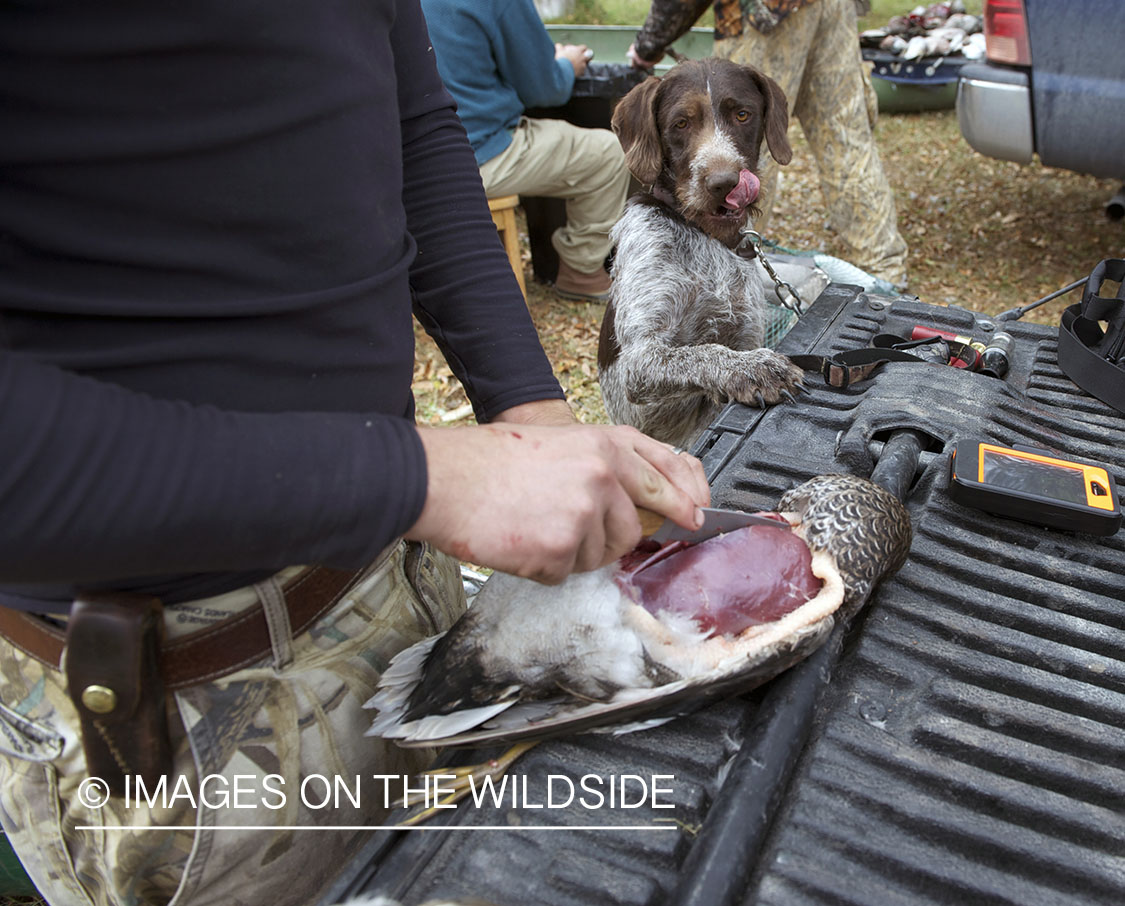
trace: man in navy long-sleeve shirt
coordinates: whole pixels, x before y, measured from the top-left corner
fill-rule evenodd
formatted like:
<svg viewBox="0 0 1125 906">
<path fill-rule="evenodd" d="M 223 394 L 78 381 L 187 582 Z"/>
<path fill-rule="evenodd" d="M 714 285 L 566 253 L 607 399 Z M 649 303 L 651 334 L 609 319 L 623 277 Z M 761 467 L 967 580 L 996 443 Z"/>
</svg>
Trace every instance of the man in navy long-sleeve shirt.
<svg viewBox="0 0 1125 906">
<path fill-rule="evenodd" d="M 137 592 L 162 598 L 168 636 L 202 625 L 227 633 L 251 612 L 269 624 L 270 642 L 250 667 L 179 685 L 168 701 L 174 779 L 253 769 L 285 778 L 292 805 L 301 776 L 314 772 L 396 773 L 413 765 L 359 737 L 362 702 L 393 652 L 455 617 L 458 574 L 435 548 L 464 559 L 548 581 L 613 560 L 638 540 L 634 502 L 691 525 L 708 494 L 698 464 L 626 429 L 576 426 L 540 346 L 490 219 L 473 154 L 436 70 L 417 0 L 175 3 L 129 0 L 100 5 L 64 0 L 51 6 L 0 6 L 0 497 L 0 614 L 20 616 L 38 637 L 60 633 L 76 591 Z M 230 831 L 219 848 L 198 843 L 196 826 L 222 826 L 215 810 L 180 799 L 163 810 L 111 800 L 118 824 L 182 826 L 175 834 L 80 831 L 96 817 L 76 796 L 87 769 L 75 706 L 58 665 L 24 643 L 0 638 L 0 717 L 11 745 L 0 746 L 0 818 L 35 880 L 52 901 L 163 902 L 181 889 L 181 902 L 307 902 L 325 877 L 322 837 Z M 421 430 L 412 421 L 412 311 L 439 343 L 473 400 L 480 427 Z M 316 564 L 359 572 L 357 583 L 335 593 L 308 632 L 286 622 L 291 594 Z M 361 823 L 379 816 L 370 794 L 360 815 L 265 809 L 224 813 L 238 824 Z M 123 691 L 102 688 L 90 704 L 111 707 Z M 70 640 L 65 660 L 94 659 Z M 269 861 L 284 842 L 283 872 Z"/>
<path fill-rule="evenodd" d="M 584 129 L 560 119 L 526 118 L 525 109 L 562 106 L 570 99 L 576 76 L 586 73 L 585 46 L 554 46 L 531 0 L 422 0 L 440 72 L 468 132 L 488 197 L 519 194 L 566 199 L 566 223 L 550 237 L 560 262 L 555 288 L 564 297 L 589 300 L 606 299 L 611 281 L 603 265 L 611 247 L 609 232 L 623 210 L 630 179 L 618 140 L 608 129 Z"/>
</svg>

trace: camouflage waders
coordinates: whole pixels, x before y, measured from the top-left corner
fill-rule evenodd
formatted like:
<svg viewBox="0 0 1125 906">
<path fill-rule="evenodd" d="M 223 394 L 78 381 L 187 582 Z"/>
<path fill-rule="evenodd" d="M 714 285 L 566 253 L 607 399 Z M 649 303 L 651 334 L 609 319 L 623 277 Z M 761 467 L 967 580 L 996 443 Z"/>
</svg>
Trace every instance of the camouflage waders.
<svg viewBox="0 0 1125 906">
<path fill-rule="evenodd" d="M 747 26 L 738 37 L 719 38 L 715 45 L 716 56 L 756 67 L 778 83 L 788 98 L 791 117 L 798 119 L 817 162 L 827 220 L 847 247 L 849 260 L 875 276 L 903 286 L 906 280 L 907 245 L 898 230 L 894 196 L 886 177 L 872 132 L 878 105 L 860 55 L 854 0 L 818 0 L 791 13 L 765 35 Z M 755 221 L 755 229 L 765 234 L 777 191 L 778 166 L 766 152 L 761 162 L 761 216 Z M 785 205 L 810 202 L 786 195 Z"/>
<path fill-rule="evenodd" d="M 433 758 L 432 750 L 401 750 L 391 743 L 363 736 L 373 714 L 362 709 L 391 657 L 406 646 L 448 627 L 465 608 L 458 562 L 421 545 L 401 543 L 387 550 L 310 630 L 293 638 L 280 601 L 280 583 L 300 570 L 289 570 L 253 587 L 165 609 L 166 634 L 171 637 L 237 614 L 261 600 L 270 623 L 273 652 L 257 665 L 168 694 L 167 703 L 175 763 L 163 795 L 108 800 L 102 807 L 90 807 L 98 791 L 81 785 L 88 775 L 75 712 L 62 676 L 0 638 L 0 817 L 5 831 L 39 890 L 56 906 L 135 906 L 139 904 L 308 906 L 367 836 L 364 830 L 300 830 L 301 826 L 375 825 L 385 820 L 385 785 L 371 776 L 413 774 Z M 354 790 L 359 777 L 360 806 L 330 787 L 338 779 Z M 115 829 L 77 830 L 82 825 Z"/>
</svg>

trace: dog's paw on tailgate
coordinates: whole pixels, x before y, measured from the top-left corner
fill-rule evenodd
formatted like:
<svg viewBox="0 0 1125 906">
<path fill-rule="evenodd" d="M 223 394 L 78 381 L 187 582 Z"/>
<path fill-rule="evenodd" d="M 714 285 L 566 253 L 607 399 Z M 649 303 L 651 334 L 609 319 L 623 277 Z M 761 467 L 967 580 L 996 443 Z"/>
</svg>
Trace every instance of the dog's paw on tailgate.
<svg viewBox="0 0 1125 906">
<path fill-rule="evenodd" d="M 768 349 L 759 349 L 744 353 L 746 367 L 738 373 L 731 375 L 727 388 L 728 399 L 745 404 L 764 408 L 786 400 L 793 401 L 796 393 L 804 391 L 804 371 L 792 363 L 787 356 Z"/>
</svg>

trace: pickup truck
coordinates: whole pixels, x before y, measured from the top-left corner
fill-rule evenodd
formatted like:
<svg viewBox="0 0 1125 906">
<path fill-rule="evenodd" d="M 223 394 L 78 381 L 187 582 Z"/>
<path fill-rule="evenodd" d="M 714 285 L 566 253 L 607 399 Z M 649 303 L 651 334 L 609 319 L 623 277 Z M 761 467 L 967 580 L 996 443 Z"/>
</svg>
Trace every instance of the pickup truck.
<svg viewBox="0 0 1125 906">
<path fill-rule="evenodd" d="M 1028 164 L 1036 153 L 1043 164 L 1104 178 L 1125 178 L 1125 71 L 1120 62 L 1125 39 L 1125 20 L 1119 0 L 985 0 L 983 8 L 987 50 L 986 62 L 968 64 L 961 68 L 957 104 L 960 129 L 967 142 L 978 152 L 999 159 Z"/>
</svg>

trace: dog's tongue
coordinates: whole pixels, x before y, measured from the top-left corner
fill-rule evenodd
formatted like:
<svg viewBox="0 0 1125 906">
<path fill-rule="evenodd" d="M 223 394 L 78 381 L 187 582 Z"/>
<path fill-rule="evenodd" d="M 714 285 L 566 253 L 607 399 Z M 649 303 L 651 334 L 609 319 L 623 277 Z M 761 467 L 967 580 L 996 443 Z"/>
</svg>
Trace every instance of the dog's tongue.
<svg viewBox="0 0 1125 906">
<path fill-rule="evenodd" d="M 740 171 L 739 182 L 724 199 L 724 206 L 731 210 L 740 210 L 746 207 L 757 199 L 760 188 L 760 182 L 757 176 L 749 170 L 745 169 Z"/>
</svg>

